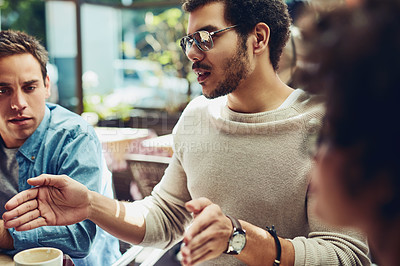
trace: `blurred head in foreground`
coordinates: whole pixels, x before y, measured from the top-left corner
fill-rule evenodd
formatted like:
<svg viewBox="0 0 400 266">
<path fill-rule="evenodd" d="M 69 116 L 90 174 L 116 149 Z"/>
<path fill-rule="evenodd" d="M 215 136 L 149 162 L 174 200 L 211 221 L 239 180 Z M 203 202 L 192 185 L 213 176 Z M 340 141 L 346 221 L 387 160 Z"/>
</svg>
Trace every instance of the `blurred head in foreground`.
<svg viewBox="0 0 400 266">
<path fill-rule="evenodd" d="M 400 2 L 396 0 L 371 0 L 354 9 L 345 8 L 335 10 L 319 17 L 317 22 L 307 30 L 305 36 L 307 52 L 307 67 L 302 76 L 303 82 L 308 90 L 326 95 L 326 113 L 315 156 L 316 166 L 313 172 L 318 204 L 318 213 L 328 221 L 335 224 L 359 227 L 368 234 L 370 245 L 378 261 L 385 265 L 400 265 L 400 257 L 397 253 L 400 248 L 400 130 L 399 124 L 400 78 L 398 72 L 400 68 Z"/>
</svg>

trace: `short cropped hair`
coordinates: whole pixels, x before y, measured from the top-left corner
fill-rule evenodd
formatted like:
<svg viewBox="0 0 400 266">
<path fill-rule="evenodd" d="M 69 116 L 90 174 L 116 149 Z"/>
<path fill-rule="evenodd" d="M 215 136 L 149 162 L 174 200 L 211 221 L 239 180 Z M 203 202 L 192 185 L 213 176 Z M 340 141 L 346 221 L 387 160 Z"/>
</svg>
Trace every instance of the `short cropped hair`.
<svg viewBox="0 0 400 266">
<path fill-rule="evenodd" d="M 44 82 L 45 82 L 47 74 L 46 65 L 48 61 L 48 53 L 46 50 L 35 37 L 29 35 L 23 32 L 10 30 L 0 31 L 0 58 L 8 56 L 27 53 L 31 54 L 35 58 L 36 58 L 40 65 L 43 78 Z"/>
<path fill-rule="evenodd" d="M 242 38 L 247 38 L 249 33 L 253 30 L 257 23 L 263 22 L 269 26 L 270 30 L 270 38 L 269 42 L 270 60 L 275 71 L 277 71 L 279 67 L 279 61 L 283 50 L 290 36 L 290 31 L 291 19 L 289 14 L 287 5 L 281 0 L 184 0 L 182 7 L 186 12 L 191 12 L 207 4 L 215 2 L 220 2 L 224 4 L 225 8 L 225 20 L 233 25 L 238 25 L 239 27 L 234 28 Z"/>
</svg>

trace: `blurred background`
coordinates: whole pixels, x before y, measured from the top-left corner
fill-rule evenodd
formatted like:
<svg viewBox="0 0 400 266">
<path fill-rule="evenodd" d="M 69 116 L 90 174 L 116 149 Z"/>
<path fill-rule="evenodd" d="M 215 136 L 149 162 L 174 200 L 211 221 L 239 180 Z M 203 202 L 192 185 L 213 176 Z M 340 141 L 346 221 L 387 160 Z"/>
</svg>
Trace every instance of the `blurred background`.
<svg viewBox="0 0 400 266">
<path fill-rule="evenodd" d="M 186 104 L 194 97 L 201 94 L 201 88 L 191 70 L 191 65 L 179 47 L 179 39 L 186 34 L 187 15 L 182 12 L 180 0 L 36 0 L 0 0 L 0 26 L 2 30 L 11 29 L 24 31 L 39 38 L 49 52 L 50 61 L 48 69 L 52 83 L 52 95 L 49 101 L 59 104 L 79 114 L 85 113 L 92 124 L 102 126 L 144 128 L 153 128 L 159 135 L 170 133 Z M 288 46 L 281 64 L 282 78 L 289 83 L 296 61 L 296 52 L 291 41 Z M 294 0 L 286 0 L 294 18 L 306 1 Z"/>
<path fill-rule="evenodd" d="M 44 0 L 0 0 L 0 26 L 2 30 L 11 29 L 24 31 L 39 38 L 49 52 L 50 63 L 48 69 L 53 88 L 51 97 L 49 101 L 57 103 L 77 113 L 89 112 L 97 115 L 99 124 L 109 126 L 150 127 L 163 120 L 164 126 L 156 130 L 168 132 L 170 128 L 168 117 L 175 121 L 190 99 L 201 94 L 201 89 L 190 70 L 190 64 L 180 49 L 178 40 L 185 34 L 186 17 L 180 7 L 180 0 L 169 1 L 107 0 L 66 0 L 62 1 Z M 145 121 L 150 125 L 140 125 Z M 143 120 L 147 115 L 152 117 Z"/>
</svg>

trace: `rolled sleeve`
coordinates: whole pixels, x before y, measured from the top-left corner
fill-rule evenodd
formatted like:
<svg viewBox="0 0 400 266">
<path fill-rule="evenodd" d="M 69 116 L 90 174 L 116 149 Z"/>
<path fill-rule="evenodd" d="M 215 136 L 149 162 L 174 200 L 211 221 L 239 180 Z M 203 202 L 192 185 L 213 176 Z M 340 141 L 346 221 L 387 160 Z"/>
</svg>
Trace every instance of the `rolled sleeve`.
<svg viewBox="0 0 400 266">
<path fill-rule="evenodd" d="M 64 253 L 68 254 L 72 257 L 81 258 L 86 257 L 89 253 L 91 246 L 96 235 L 96 225 L 90 221 L 84 221 L 77 224 L 66 226 L 47 226 L 27 231 L 17 231 L 14 229 L 9 229 L 9 231 L 14 240 L 14 250 L 5 251 L 8 255 L 13 255 L 18 252 L 29 248 L 40 247 L 53 247 L 61 249 Z"/>
</svg>

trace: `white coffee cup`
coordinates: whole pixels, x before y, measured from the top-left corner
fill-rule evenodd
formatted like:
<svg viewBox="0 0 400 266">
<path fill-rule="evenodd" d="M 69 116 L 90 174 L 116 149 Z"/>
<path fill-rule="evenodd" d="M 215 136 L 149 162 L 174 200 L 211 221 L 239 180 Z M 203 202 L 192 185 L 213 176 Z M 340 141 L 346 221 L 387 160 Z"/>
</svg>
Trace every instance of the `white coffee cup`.
<svg viewBox="0 0 400 266">
<path fill-rule="evenodd" d="M 39 248 L 34 248 L 25 250 L 20 252 L 15 255 L 13 259 L 16 266 L 63 266 L 63 252 L 59 249 L 47 247 L 41 247 Z"/>
</svg>

